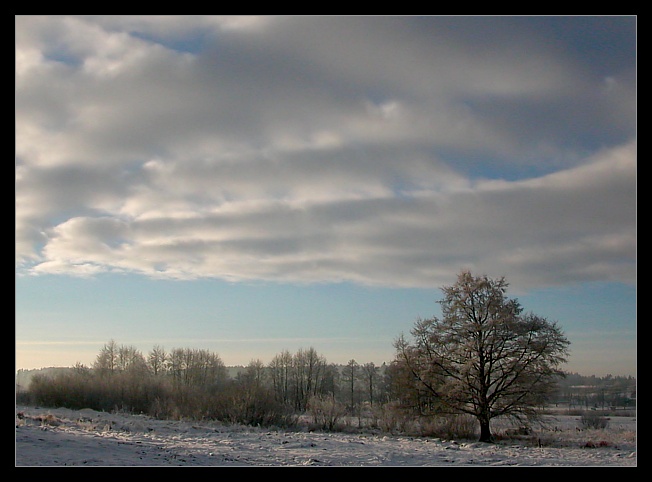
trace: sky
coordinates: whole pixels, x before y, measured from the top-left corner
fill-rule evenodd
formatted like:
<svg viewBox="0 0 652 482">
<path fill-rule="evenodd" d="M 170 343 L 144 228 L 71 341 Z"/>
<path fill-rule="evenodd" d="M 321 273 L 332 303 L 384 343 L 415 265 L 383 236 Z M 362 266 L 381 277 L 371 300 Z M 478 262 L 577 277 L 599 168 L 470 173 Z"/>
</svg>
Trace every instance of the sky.
<svg viewBox="0 0 652 482">
<path fill-rule="evenodd" d="M 330 363 L 381 363 L 393 360 L 395 338 L 409 333 L 417 319 L 440 316 L 441 288 L 453 284 L 461 270 L 508 280 L 508 297 L 517 298 L 524 308 L 559 324 L 571 343 L 566 371 L 590 375 L 637 375 L 636 277 L 637 245 L 636 16 L 15 16 L 15 329 L 16 369 L 92 364 L 103 345 L 111 340 L 148 352 L 152 347 L 205 349 L 217 353 L 226 365 L 245 365 L 256 358 L 268 364 L 276 354 L 312 347 Z"/>
</svg>

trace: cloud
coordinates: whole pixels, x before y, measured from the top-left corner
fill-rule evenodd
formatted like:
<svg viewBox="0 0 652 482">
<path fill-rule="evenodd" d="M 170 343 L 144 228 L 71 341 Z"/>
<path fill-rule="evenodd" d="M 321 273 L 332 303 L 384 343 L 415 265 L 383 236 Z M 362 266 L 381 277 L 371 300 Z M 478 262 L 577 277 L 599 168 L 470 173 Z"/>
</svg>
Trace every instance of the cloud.
<svg viewBox="0 0 652 482">
<path fill-rule="evenodd" d="M 540 178 L 514 182 L 484 181 L 450 190 L 420 190 L 418 196 L 398 196 L 388 189 L 381 193 L 347 197 L 333 196 L 310 201 L 303 197 L 280 200 L 273 197 L 208 204 L 211 210 L 180 200 L 186 192 L 191 196 L 204 190 L 181 185 L 166 205 L 157 204 L 155 214 L 131 218 L 123 216 L 76 216 L 54 227 L 42 252 L 47 261 L 33 267 L 34 272 L 60 272 L 67 266 L 71 273 L 86 274 L 100 270 L 136 271 L 147 275 L 186 278 L 202 276 L 241 280 L 261 279 L 300 282 L 340 281 L 407 286 L 436 286 L 462 265 L 492 273 L 509 273 L 510 278 L 525 284 L 607 279 L 634 282 L 636 243 L 633 183 L 636 179 L 635 144 L 606 152 L 580 166 Z M 170 181 L 179 179 L 178 173 L 169 172 Z M 186 210 L 172 207 L 175 202 Z M 260 186 L 261 194 L 269 185 Z M 173 192 L 165 185 L 165 194 Z"/>
<path fill-rule="evenodd" d="M 105 271 L 136 272 L 147 276 L 180 278 L 213 277 L 237 281 L 259 279 L 292 282 L 350 282 L 396 286 L 440 286 L 462 266 L 507 275 L 525 287 L 605 278 L 634 283 L 636 240 L 636 144 L 632 121 L 632 91 L 627 70 L 610 73 L 610 80 L 581 71 L 558 49 L 549 49 L 514 26 L 513 37 L 479 20 L 480 30 L 456 29 L 441 18 L 129 17 L 18 17 L 16 21 L 16 258 L 18 273 L 65 273 L 86 276 Z M 609 147 L 596 148 L 605 130 Z"/>
</svg>

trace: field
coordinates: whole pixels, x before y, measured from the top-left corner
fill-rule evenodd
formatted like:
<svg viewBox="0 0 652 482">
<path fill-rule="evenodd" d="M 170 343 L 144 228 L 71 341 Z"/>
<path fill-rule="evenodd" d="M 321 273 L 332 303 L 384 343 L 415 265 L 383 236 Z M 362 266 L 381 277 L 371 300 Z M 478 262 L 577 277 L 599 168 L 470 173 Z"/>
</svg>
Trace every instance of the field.
<svg viewBox="0 0 652 482">
<path fill-rule="evenodd" d="M 636 466 L 636 419 L 630 416 L 610 417 L 608 426 L 603 429 L 582 429 L 579 416 L 562 414 L 548 417 L 548 425 L 526 436 L 501 437 L 496 443 L 489 444 L 470 440 L 452 440 L 373 433 L 288 431 L 228 425 L 215 422 L 201 422 L 157 420 L 147 416 L 99 412 L 91 410 L 49 409 L 16 405 L 16 466 L 311 466 L 632 466 Z M 505 431 L 498 425 L 493 431 L 498 434 Z"/>
</svg>

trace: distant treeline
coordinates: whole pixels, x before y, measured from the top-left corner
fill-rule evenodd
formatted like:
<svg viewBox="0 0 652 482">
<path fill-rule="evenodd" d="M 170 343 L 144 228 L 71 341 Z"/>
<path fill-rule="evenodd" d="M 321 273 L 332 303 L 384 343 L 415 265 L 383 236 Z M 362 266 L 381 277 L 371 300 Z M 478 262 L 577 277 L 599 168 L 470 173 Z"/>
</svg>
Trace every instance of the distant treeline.
<svg viewBox="0 0 652 482">
<path fill-rule="evenodd" d="M 594 375 L 586 376 L 575 373 L 567 373 L 565 377 L 557 382 L 558 387 L 551 400 L 558 404 L 567 404 L 569 408 L 636 408 L 637 378 L 630 376 L 616 376 L 608 375 L 604 377 L 599 377 Z"/>
<path fill-rule="evenodd" d="M 391 430 L 411 420 L 404 407 L 418 407 L 412 398 L 420 396 L 413 388 L 413 382 L 395 362 L 378 366 L 371 363 L 360 364 L 353 359 L 345 365 L 331 364 L 312 347 L 292 353 L 286 350 L 275 356 L 269 364 L 254 359 L 246 367 L 227 367 L 216 353 L 201 349 L 177 348 L 167 351 L 156 345 L 146 356 L 130 345 L 119 345 L 113 340 L 104 345 L 91 366 L 55 367 L 32 370 L 18 370 L 16 377 L 16 402 L 52 407 L 87 408 L 103 411 L 126 411 L 170 419 L 211 419 L 261 426 L 292 426 L 301 414 L 310 414 L 316 427 L 332 429 L 346 416 L 370 419 L 378 426 Z M 635 408 L 636 379 L 632 377 L 602 377 L 567 374 L 551 395 L 549 402 L 578 408 L 613 407 Z M 468 430 L 471 425 L 458 418 L 452 426 L 448 421 L 445 427 Z"/>
<path fill-rule="evenodd" d="M 16 377 L 17 396 L 24 401 L 45 406 L 63 406 L 76 409 L 87 408 L 106 411 L 119 410 L 148 414 L 161 418 L 209 418 L 249 424 L 286 425 L 297 415 L 321 405 L 321 412 L 327 400 L 331 411 L 336 409 L 341 415 L 358 413 L 363 409 L 392 399 L 390 370 L 369 363 L 361 365 L 352 359 L 347 365 L 330 364 L 313 348 L 301 349 L 294 353 L 286 351 L 276 355 L 268 365 L 254 359 L 245 367 L 226 367 L 218 355 L 204 349 L 176 348 L 168 352 L 156 345 L 146 356 L 133 346 L 119 345 L 112 340 L 104 345 L 91 366 L 81 364 L 68 368 L 49 368 L 38 370 L 19 370 Z"/>
<path fill-rule="evenodd" d="M 557 381 L 558 389 L 552 394 L 551 403 L 568 403 L 570 407 L 586 405 L 592 406 L 603 406 L 603 402 L 607 405 L 630 408 L 636 404 L 637 379 L 632 376 L 618 376 L 608 375 L 601 377 L 594 375 L 581 375 L 577 373 L 567 372 L 566 377 Z M 76 367 L 44 367 L 36 369 L 18 369 L 16 373 L 16 393 L 27 392 L 33 375 L 44 375 L 49 377 L 73 371 Z M 236 379 L 247 371 L 245 366 L 225 366 L 227 376 L 231 379 Z M 334 364 L 335 369 L 341 374 L 347 365 Z M 379 374 L 383 375 L 386 365 L 385 362 L 378 367 Z"/>
</svg>

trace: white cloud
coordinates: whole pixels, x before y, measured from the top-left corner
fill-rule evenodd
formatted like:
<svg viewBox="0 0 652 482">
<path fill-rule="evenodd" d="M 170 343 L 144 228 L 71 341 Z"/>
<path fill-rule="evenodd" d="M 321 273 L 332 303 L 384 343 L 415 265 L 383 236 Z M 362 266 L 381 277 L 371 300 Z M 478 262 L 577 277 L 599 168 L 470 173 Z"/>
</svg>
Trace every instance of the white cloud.
<svg viewBox="0 0 652 482">
<path fill-rule="evenodd" d="M 418 197 L 397 197 L 390 191 L 353 198 L 317 198 L 308 203 L 262 196 L 267 185 L 260 186 L 261 195 L 256 202 L 250 200 L 215 203 L 209 213 L 187 201 L 185 211 L 178 209 L 184 197 L 200 196 L 206 186 L 195 189 L 192 183 L 171 189 L 166 183 L 162 192 L 170 197 L 146 217 L 74 217 L 54 227 L 42 252 L 46 260 L 35 267 L 35 272 L 60 272 L 67 263 L 73 273 L 87 273 L 90 267 L 136 271 L 153 276 L 189 277 L 204 276 L 232 279 L 261 279 L 301 282 L 349 280 L 369 284 L 413 286 L 439 286 L 452 270 L 467 265 L 486 272 L 508 272 L 511 279 L 526 285 L 596 279 L 613 279 L 633 283 L 636 247 L 635 213 L 631 211 L 634 195 L 630 189 L 637 173 L 633 145 L 605 154 L 597 161 L 540 179 L 508 183 L 489 182 L 449 191 L 431 191 Z M 220 177 L 204 173 L 207 182 L 216 182 Z M 306 179 L 307 185 L 319 185 L 319 179 Z M 612 192 L 608 204 L 603 201 L 604 192 Z M 327 183 L 337 193 L 337 183 Z M 171 171 L 170 179 L 180 177 Z"/>
<path fill-rule="evenodd" d="M 589 81 L 560 53 L 523 39 L 489 38 L 478 52 L 464 35 L 443 28 L 415 29 L 411 18 L 99 17 L 16 17 L 16 259 L 19 272 L 91 274 L 104 270 L 133 271 L 156 277 L 214 277 L 237 280 L 259 279 L 301 282 L 348 280 L 368 284 L 438 287 L 463 265 L 506 275 L 528 286 L 588 279 L 633 281 L 636 241 L 635 226 L 636 144 L 625 139 L 595 154 L 553 134 L 564 130 L 551 121 L 546 140 L 537 132 L 545 115 L 561 116 L 536 107 L 561 104 Z M 194 49 L 174 48 L 199 33 L 203 43 Z M 600 111 L 607 119 L 614 100 L 607 98 Z M 535 109 L 523 119 L 506 114 L 527 109 Z M 615 122 L 627 117 L 623 109 L 614 112 Z M 628 99 L 626 88 L 617 98 Z"/>
</svg>

